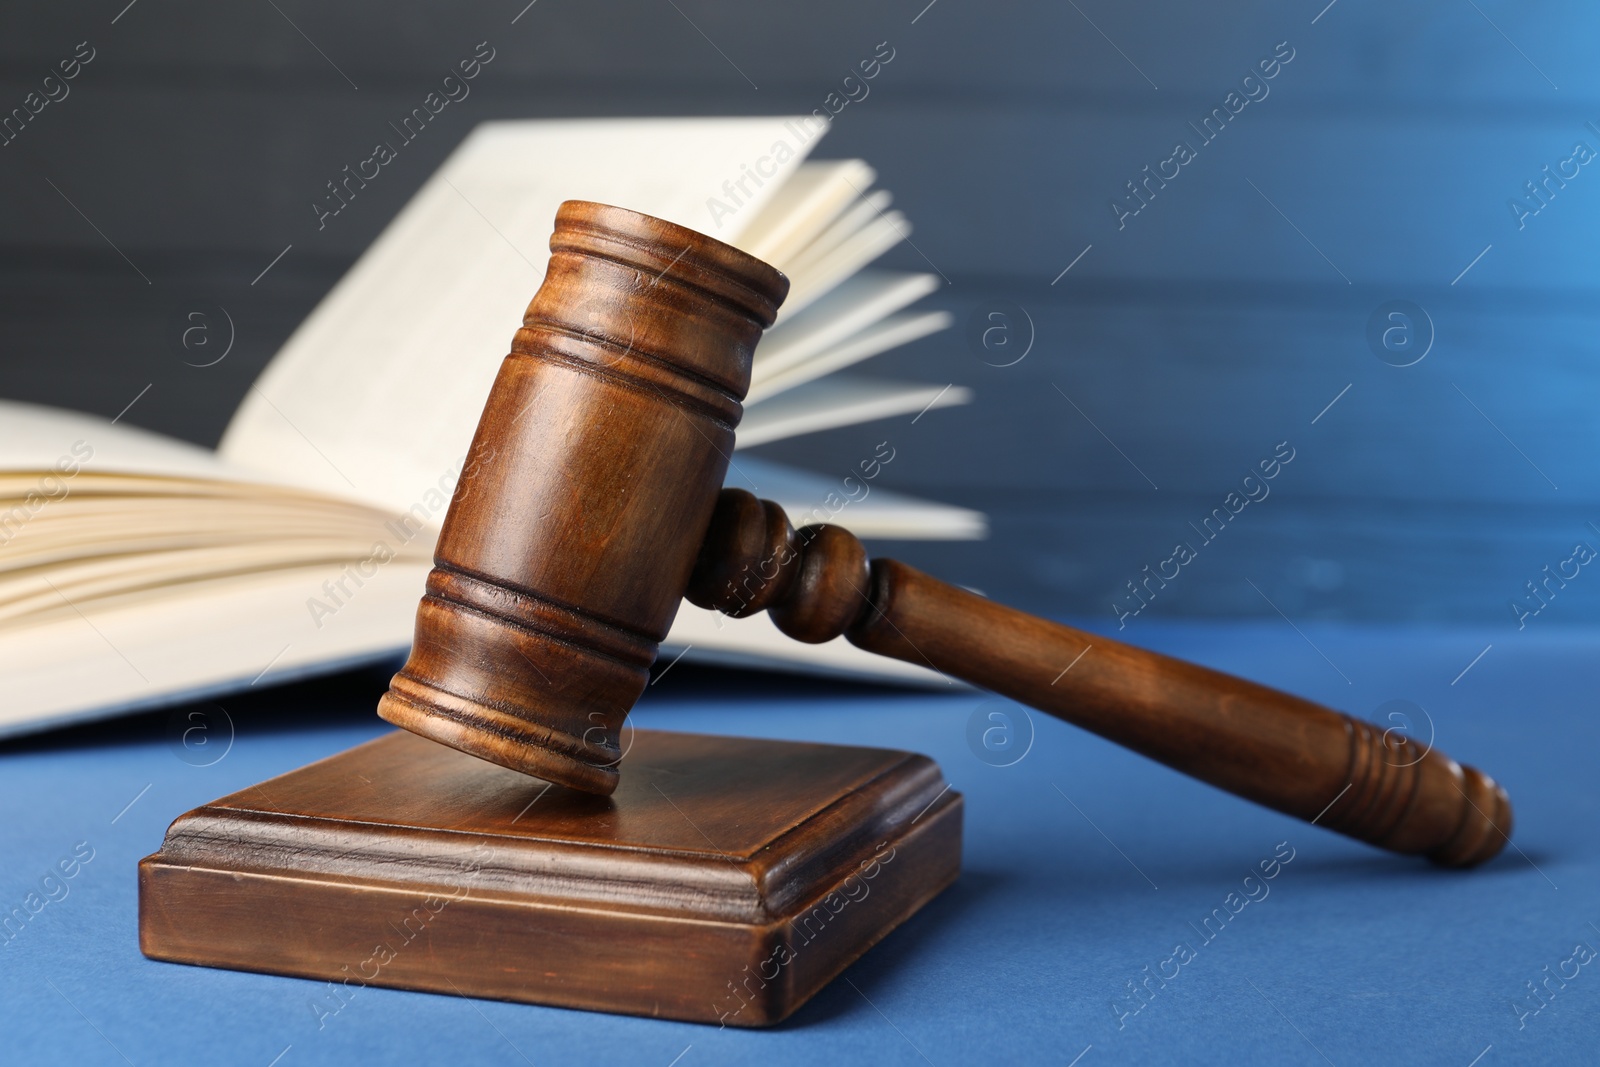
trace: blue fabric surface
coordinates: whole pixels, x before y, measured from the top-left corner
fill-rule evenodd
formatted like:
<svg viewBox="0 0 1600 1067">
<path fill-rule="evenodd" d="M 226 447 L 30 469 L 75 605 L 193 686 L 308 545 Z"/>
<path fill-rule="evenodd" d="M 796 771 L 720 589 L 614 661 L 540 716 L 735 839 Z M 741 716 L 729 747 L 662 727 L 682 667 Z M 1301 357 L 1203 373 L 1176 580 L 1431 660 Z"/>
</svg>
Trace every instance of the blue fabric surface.
<svg viewBox="0 0 1600 1067">
<path fill-rule="evenodd" d="M 1596 691 L 1595 633 L 1304 628 L 1304 637 L 1282 624 L 1143 626 L 1123 636 L 1365 715 L 1394 699 L 1412 700 L 1428 713 L 1410 732 L 1503 781 L 1517 807 L 1516 847 L 1473 873 L 1438 871 L 1423 861 L 1391 856 L 1241 802 L 1035 712 L 1032 746 L 1013 766 L 969 740 L 969 720 L 1020 709 L 977 693 L 927 695 L 779 681 L 723 683 L 704 673 L 665 674 L 635 713 L 639 725 L 918 749 L 935 757 L 967 800 L 965 871 L 959 883 L 857 963 L 781 1029 L 753 1032 L 376 989 L 362 990 L 318 1029 L 315 982 L 150 962 L 137 950 L 135 862 L 157 848 L 168 821 L 195 805 L 370 738 L 387 728 L 367 714 L 382 680 L 312 684 L 224 702 L 238 730 L 223 756 L 226 726 L 213 704 L 201 719 L 148 718 L 0 746 L 4 911 L 23 904 L 49 871 L 54 897 L 0 948 L 1 1060 L 84 1064 L 396 1062 L 583 1064 L 994 1063 L 1444 1064 L 1593 1063 L 1600 1021 L 1600 966 L 1571 963 L 1576 945 L 1600 947 Z M 1263 860 L 1294 856 L 1208 943 L 1196 929 Z M 1126 985 L 1161 967 L 1181 941 L 1190 958 L 1131 1015 Z M 208 750 L 174 740 L 188 723 L 211 727 Z M 1547 980 L 1543 1001 L 1526 985 Z"/>
</svg>

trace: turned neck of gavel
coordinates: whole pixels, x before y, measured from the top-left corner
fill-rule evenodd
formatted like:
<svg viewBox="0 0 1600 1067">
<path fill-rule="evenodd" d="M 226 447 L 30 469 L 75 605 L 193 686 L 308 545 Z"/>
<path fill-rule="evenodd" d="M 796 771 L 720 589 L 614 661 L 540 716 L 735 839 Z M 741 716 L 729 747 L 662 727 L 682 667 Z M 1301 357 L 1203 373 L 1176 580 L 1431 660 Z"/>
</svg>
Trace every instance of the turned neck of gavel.
<svg viewBox="0 0 1600 1067">
<path fill-rule="evenodd" d="M 1499 853 L 1512 831 L 1511 805 L 1504 790 L 1484 774 L 1403 736 L 1282 692 L 1019 612 L 936 580 L 894 560 L 869 560 L 862 544 L 843 528 L 825 525 L 793 530 L 780 506 L 737 489 L 724 489 L 686 595 L 696 605 L 741 617 L 765 610 L 780 630 L 799 641 L 822 642 L 842 636 L 858 647 L 956 677 L 1056 716 L 1235 794 L 1392 851 L 1424 855 L 1444 866 L 1473 866 Z"/>
</svg>

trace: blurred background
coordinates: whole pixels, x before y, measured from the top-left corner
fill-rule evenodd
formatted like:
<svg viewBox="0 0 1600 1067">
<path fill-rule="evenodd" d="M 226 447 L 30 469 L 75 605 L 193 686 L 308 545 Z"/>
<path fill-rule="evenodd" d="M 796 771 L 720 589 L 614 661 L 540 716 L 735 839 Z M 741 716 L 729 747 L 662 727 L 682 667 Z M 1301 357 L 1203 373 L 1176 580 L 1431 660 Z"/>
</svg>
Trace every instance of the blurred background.
<svg viewBox="0 0 1600 1067">
<path fill-rule="evenodd" d="M 1160 563 L 1284 441 L 1294 460 L 1126 626 L 1177 616 L 1458 622 L 1518 628 L 1513 602 L 1584 542 L 1600 546 L 1596 420 L 1600 186 L 1600 70 L 1592 55 L 1600 15 L 1584 4 L 1494 0 L 1376 6 L 1356 0 L 1194 4 L 1076 0 L 1051 5 L 961 0 L 790 4 L 705 0 L 370 3 L 11 2 L 0 11 L 0 105 L 14 107 L 85 40 L 95 54 L 70 89 L 0 150 L 0 395 L 114 416 L 149 382 L 125 421 L 211 446 L 266 360 L 477 121 L 515 117 L 809 113 L 881 41 L 896 52 L 865 98 L 845 108 L 814 158 L 865 157 L 915 228 L 884 265 L 939 272 L 948 283 L 925 303 L 954 312 L 957 327 L 881 357 L 873 370 L 975 390 L 971 406 L 802 437 L 757 452 L 819 471 L 844 470 L 881 439 L 898 449 L 882 484 L 988 512 L 989 541 L 873 546 L 1020 606 L 1115 630 L 1129 583 Z M 466 102 L 445 112 L 333 225 L 319 233 L 309 203 L 325 182 L 480 40 L 497 51 Z M 184 300 L 225 302 L 239 325 L 235 353 L 212 369 L 185 365 L 169 337 Z M 1595 621 L 1600 580 L 1577 577 L 1546 595 L 1537 626 Z M 1015 343 L 1003 357 L 971 340 L 999 312 Z M 1163 171 L 1181 140 L 1195 152 L 1170 180 L 1129 187 Z M 1208 143 L 1197 128 L 1217 108 L 1236 113 Z"/>
</svg>

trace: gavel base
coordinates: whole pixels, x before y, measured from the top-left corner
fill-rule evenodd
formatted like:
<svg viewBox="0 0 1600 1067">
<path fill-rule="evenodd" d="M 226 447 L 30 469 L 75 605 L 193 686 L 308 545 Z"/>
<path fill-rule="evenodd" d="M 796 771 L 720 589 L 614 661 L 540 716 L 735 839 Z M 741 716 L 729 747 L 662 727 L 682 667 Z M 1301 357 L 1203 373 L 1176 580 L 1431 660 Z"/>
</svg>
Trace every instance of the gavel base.
<svg viewBox="0 0 1600 1067">
<path fill-rule="evenodd" d="M 150 958 L 324 980 L 307 991 L 310 1011 L 337 1015 L 366 984 L 739 1026 L 778 1023 L 958 876 L 963 803 L 928 758 L 898 751 L 637 730 L 632 737 L 617 793 L 604 798 L 556 787 L 401 731 L 199 807 L 174 821 L 160 850 L 139 864 L 141 949 Z"/>
</svg>

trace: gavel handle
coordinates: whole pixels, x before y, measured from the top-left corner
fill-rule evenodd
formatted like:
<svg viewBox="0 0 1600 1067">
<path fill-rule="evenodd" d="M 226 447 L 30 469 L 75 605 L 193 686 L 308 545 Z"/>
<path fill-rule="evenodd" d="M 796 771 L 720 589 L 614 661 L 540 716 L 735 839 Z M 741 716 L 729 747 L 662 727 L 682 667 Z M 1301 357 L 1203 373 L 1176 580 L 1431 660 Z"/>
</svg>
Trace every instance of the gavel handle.
<svg viewBox="0 0 1600 1067">
<path fill-rule="evenodd" d="M 795 532 L 779 507 L 740 490 L 724 490 L 689 588 L 690 601 L 740 616 L 767 609 L 780 630 L 803 641 L 820 642 L 842 634 L 856 646 L 951 675 L 1067 721 L 1237 795 L 1394 852 L 1425 855 L 1440 865 L 1466 868 L 1499 853 L 1512 831 L 1512 812 L 1506 793 L 1490 777 L 1401 735 L 1264 686 L 1025 614 L 939 581 L 894 560 L 868 560 L 859 540 L 838 526 L 814 526 Z"/>
</svg>

